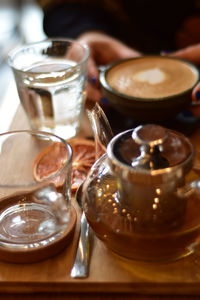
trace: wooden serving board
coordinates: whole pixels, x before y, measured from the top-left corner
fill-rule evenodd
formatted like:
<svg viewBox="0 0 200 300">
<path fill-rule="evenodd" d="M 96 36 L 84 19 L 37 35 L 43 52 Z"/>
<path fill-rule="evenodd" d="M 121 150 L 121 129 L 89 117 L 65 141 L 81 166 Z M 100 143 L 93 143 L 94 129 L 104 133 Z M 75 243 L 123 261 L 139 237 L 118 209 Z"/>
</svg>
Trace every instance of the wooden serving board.
<svg viewBox="0 0 200 300">
<path fill-rule="evenodd" d="M 200 295 L 200 250 L 188 257 L 172 263 L 147 263 L 127 260 L 119 257 L 105 248 L 101 241 L 94 236 L 89 278 L 83 279 L 74 279 L 70 278 L 70 272 L 74 259 L 78 237 L 79 229 L 79 218 L 80 212 L 74 199 L 72 200 L 78 214 L 78 220 L 74 238 L 71 244 L 62 252 L 53 258 L 36 263 L 28 264 L 12 264 L 0 262 L 0 292 L 16 293 L 55 292 L 122 292 L 126 293 L 131 292 L 136 294 L 191 295 Z M 20 107 L 12 123 L 11 129 L 22 129 L 29 128 L 26 118 Z M 200 136 L 200 131 L 197 131 L 192 138 L 195 144 L 200 146 L 199 138 Z M 88 124 L 86 129 L 90 130 Z"/>
</svg>

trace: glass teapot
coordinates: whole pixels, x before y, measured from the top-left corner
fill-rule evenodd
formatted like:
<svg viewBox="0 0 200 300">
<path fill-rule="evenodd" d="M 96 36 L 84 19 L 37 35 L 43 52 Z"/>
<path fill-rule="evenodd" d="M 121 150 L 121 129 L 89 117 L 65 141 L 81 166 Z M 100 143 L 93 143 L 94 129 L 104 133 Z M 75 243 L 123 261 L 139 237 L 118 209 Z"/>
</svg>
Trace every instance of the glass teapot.
<svg viewBox="0 0 200 300">
<path fill-rule="evenodd" d="M 197 238 L 200 233 L 200 180 L 185 184 L 185 178 L 192 168 L 194 156 L 194 149 L 189 139 L 177 132 L 154 124 L 149 124 L 128 130 L 117 135 L 108 142 L 103 134 L 104 146 L 107 146 L 106 153 L 100 157 L 92 167 L 83 186 L 83 206 L 88 222 L 98 237 L 104 242 L 107 247 L 116 253 L 128 258 L 151 261 L 167 261 L 177 259 L 192 253 L 198 244 Z M 100 139 L 99 133 L 102 129 L 97 120 L 92 124 L 97 144 Z M 111 131 L 109 127 L 109 137 Z"/>
</svg>

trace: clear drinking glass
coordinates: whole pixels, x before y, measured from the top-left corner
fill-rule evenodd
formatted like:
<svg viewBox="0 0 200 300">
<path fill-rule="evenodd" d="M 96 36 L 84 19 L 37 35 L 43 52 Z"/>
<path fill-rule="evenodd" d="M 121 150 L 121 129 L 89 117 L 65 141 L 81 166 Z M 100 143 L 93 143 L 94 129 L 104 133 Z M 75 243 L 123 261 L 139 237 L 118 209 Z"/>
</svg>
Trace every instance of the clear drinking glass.
<svg viewBox="0 0 200 300">
<path fill-rule="evenodd" d="M 72 151 L 70 146 L 61 138 L 52 134 L 43 132 L 27 130 L 16 131 L 0 134 L 0 259 L 17 262 L 31 262 L 39 260 L 55 254 L 65 247 L 72 235 L 76 220 L 75 212 L 70 202 L 71 184 L 71 173 Z"/>
<path fill-rule="evenodd" d="M 72 40 L 64 39 L 49 39 L 47 40 L 22 46 L 12 51 L 9 55 L 8 62 L 14 73 L 15 78 L 20 100 L 30 122 L 31 129 L 47 131 L 55 134 L 67 139 L 76 135 L 79 129 L 86 93 L 85 88 L 86 84 L 87 64 L 89 53 L 89 48 L 85 45 Z"/>
</svg>

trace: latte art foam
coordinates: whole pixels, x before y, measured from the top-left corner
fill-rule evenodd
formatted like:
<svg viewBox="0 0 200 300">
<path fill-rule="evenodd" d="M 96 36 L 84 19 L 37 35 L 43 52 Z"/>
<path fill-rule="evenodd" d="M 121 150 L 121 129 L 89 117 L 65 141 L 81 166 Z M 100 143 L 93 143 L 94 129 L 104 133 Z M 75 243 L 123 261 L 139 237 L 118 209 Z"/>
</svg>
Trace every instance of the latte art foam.
<svg viewBox="0 0 200 300">
<path fill-rule="evenodd" d="M 157 99 L 178 94 L 193 87 L 197 80 L 198 74 L 195 68 L 185 62 L 166 57 L 145 57 L 126 61 L 119 64 L 110 69 L 108 73 L 106 78 L 108 83 L 111 87 L 117 91 L 127 95 L 142 98 L 153 98 Z"/>
<path fill-rule="evenodd" d="M 162 82 L 165 80 L 166 76 L 163 71 L 158 68 L 152 68 L 154 69 L 150 69 L 142 71 L 141 71 L 137 73 L 133 76 L 133 80 L 140 82 L 147 82 L 147 83 L 152 85 L 161 83 Z"/>
</svg>

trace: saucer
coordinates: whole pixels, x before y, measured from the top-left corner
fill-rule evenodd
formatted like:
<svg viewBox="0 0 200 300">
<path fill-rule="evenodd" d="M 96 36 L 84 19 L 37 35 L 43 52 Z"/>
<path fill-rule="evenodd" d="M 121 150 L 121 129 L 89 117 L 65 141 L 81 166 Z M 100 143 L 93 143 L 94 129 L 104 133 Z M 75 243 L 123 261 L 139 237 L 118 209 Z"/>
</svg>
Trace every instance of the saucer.
<svg viewBox="0 0 200 300">
<path fill-rule="evenodd" d="M 50 238 L 47 243 L 45 240 L 37 243 L 22 245 L 15 243 L 14 246 L 8 243 L 0 243 L 0 260 L 13 263 L 32 263 L 47 259 L 57 254 L 62 251 L 65 247 L 69 245 L 74 235 L 75 228 L 77 219 L 77 214 L 75 209 L 72 205 L 71 210 L 71 214 L 69 223 L 66 229 L 63 229 L 60 233 Z"/>
</svg>

